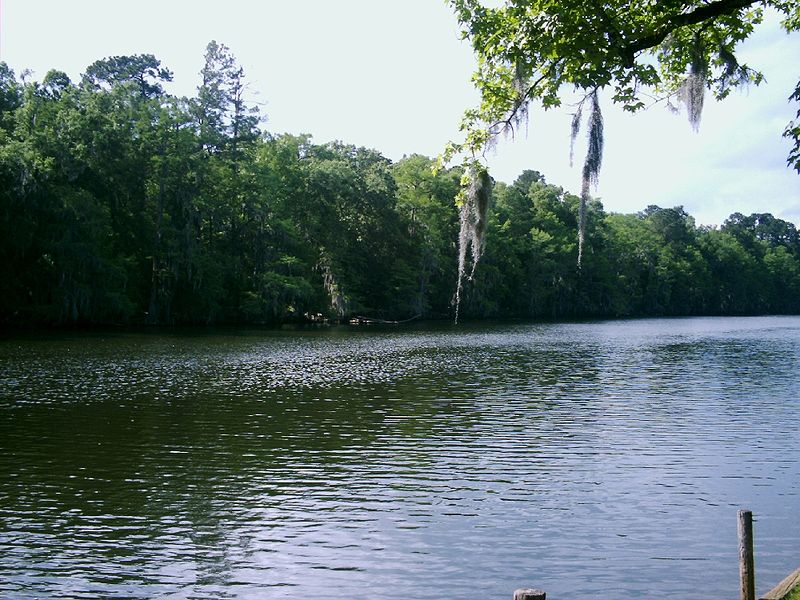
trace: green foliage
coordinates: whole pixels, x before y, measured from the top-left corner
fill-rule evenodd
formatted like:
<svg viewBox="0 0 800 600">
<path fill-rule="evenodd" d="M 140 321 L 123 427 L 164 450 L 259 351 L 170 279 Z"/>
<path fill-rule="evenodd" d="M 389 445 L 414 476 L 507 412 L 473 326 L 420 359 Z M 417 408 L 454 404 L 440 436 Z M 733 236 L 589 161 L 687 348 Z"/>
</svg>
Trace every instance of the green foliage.
<svg viewBox="0 0 800 600">
<path fill-rule="evenodd" d="M 176 98 L 161 87 L 171 74 L 152 56 L 115 57 L 93 63 L 77 86 L 58 70 L 48 73 L 42 82 L 21 82 L 0 62 L 0 324 L 13 325 L 276 323 L 359 316 L 395 320 L 414 317 L 453 318 L 453 291 L 460 290 L 462 317 L 530 317 L 546 319 L 645 315 L 740 314 L 800 311 L 800 240 L 794 225 L 768 214 L 732 215 L 720 229 L 697 228 L 683 208 L 648 207 L 637 215 L 609 215 L 586 191 L 581 198 L 547 182 L 539 171 L 526 171 L 511 185 L 492 182 L 484 169 L 432 169 L 436 161 L 414 154 L 394 164 L 376 151 L 342 143 L 314 144 L 309 136 L 271 135 L 259 131 L 254 111 L 244 101 L 244 77 L 227 47 L 210 44 L 197 99 Z M 581 268 L 575 266 L 578 244 L 573 233 L 582 219 L 585 223 Z M 458 234 L 466 214 L 468 244 L 458 248 Z M 459 283 L 459 266 L 473 274 Z"/>
<path fill-rule="evenodd" d="M 142 99 L 157 97 L 164 92 L 160 82 L 167 82 L 172 80 L 172 73 L 167 69 L 163 68 L 158 60 L 152 55 L 117 56 L 97 61 L 88 67 L 82 79 L 82 84 L 96 89 L 105 86 L 132 86 Z M 45 86 L 49 82 L 45 78 Z"/>
<path fill-rule="evenodd" d="M 411 250 L 406 263 L 407 285 L 413 286 L 414 292 L 410 313 L 425 316 L 443 317 L 448 315 L 450 302 L 457 279 L 457 269 L 454 251 L 454 242 L 458 238 L 459 218 L 452 201 L 459 193 L 462 173 L 460 169 L 441 170 L 434 174 L 434 161 L 421 155 L 413 155 L 394 164 L 391 170 L 397 186 L 397 209 L 405 229 L 403 233 Z"/>
<path fill-rule="evenodd" d="M 794 145 L 787 159 L 788 165 L 800 173 L 800 108 L 796 116 L 798 121 L 791 121 L 787 126 L 783 134 L 787 138 L 793 141 Z M 800 103 L 800 81 L 789 99 Z M 797 20 L 800 21 L 800 15 Z"/>
</svg>

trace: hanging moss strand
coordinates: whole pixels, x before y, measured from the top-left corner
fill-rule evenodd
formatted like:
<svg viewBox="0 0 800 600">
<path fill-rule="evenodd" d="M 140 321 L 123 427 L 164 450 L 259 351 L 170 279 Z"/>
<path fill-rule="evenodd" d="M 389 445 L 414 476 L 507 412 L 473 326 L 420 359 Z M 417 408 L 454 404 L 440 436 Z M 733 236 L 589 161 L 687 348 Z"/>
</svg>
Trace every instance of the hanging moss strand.
<svg viewBox="0 0 800 600">
<path fill-rule="evenodd" d="M 462 182 L 460 217 L 459 252 L 458 257 L 458 278 L 456 292 L 453 301 L 455 308 L 455 321 L 458 322 L 461 298 L 464 282 L 473 278 L 477 264 L 482 256 L 486 231 L 488 223 L 488 214 L 491 201 L 492 181 L 487 170 L 481 165 L 476 163 L 470 166 Z M 472 265 L 467 269 L 467 258 L 469 254 Z"/>
<path fill-rule="evenodd" d="M 604 144 L 603 120 L 598 97 L 597 90 L 594 90 L 589 97 L 591 105 L 588 121 L 588 147 L 582 173 L 582 185 L 578 221 L 578 255 L 577 264 L 580 269 L 583 257 L 586 225 L 586 209 L 590 196 L 591 185 L 597 185 L 602 159 Z"/>
</svg>

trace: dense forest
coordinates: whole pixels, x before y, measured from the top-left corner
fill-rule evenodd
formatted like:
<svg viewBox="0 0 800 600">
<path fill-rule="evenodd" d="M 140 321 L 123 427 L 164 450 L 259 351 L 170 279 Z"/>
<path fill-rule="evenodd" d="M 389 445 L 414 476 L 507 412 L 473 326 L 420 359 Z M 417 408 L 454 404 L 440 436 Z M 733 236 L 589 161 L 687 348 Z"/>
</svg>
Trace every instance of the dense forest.
<svg viewBox="0 0 800 600">
<path fill-rule="evenodd" d="M 416 154 L 394 163 L 376 151 L 340 143 L 314 144 L 309 136 L 275 135 L 265 131 L 257 110 L 247 102 L 244 74 L 226 46 L 212 42 L 207 46 L 201 84 L 194 98 L 178 98 L 163 89 L 172 76 L 152 55 L 114 57 L 91 64 L 77 83 L 55 70 L 38 82 L 19 77 L 0 62 L 0 322 L 4 327 L 33 325 L 274 323 L 359 316 L 380 319 L 453 318 L 458 260 L 459 214 L 455 201 L 463 173 L 457 168 L 432 172 L 433 160 Z M 526 170 L 513 184 L 495 183 L 483 259 L 461 294 L 462 318 L 505 317 L 555 318 L 800 312 L 800 238 L 794 225 L 768 214 L 731 215 L 720 228 L 698 227 L 684 209 L 650 206 L 636 215 L 606 213 L 598 200 L 589 202 L 582 267 L 577 267 L 579 198 L 546 181 L 542 173 Z"/>
</svg>

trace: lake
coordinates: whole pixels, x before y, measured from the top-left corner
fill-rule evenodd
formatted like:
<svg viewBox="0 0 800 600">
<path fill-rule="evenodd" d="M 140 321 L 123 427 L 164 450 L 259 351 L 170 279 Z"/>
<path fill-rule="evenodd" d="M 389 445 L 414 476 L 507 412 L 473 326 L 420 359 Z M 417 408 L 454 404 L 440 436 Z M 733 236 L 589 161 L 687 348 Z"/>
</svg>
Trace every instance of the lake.
<svg viewBox="0 0 800 600">
<path fill-rule="evenodd" d="M 338 327 L 288 331 L 236 330 L 7 336 L 0 341 L 0 597 L 271 598 L 509 599 L 517 587 L 540 587 L 554 600 L 585 598 L 731 599 L 738 597 L 737 510 L 746 507 L 754 512 L 757 592 L 765 592 L 800 564 L 800 317 L 758 317 L 638 320 L 557 324 L 504 323 L 416 325 L 408 328 Z"/>
</svg>

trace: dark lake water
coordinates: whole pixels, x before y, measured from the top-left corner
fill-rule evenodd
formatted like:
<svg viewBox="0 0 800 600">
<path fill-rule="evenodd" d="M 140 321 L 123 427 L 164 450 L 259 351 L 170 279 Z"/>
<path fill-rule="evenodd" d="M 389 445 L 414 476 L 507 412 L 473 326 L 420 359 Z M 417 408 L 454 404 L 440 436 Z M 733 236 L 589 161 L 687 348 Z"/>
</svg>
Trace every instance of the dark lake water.
<svg viewBox="0 0 800 600">
<path fill-rule="evenodd" d="M 276 598 L 507 599 L 517 587 L 542 587 L 553 600 L 584 598 L 734 599 L 738 593 L 736 510 L 754 511 L 757 591 L 766 591 L 800 564 L 800 317 L 657 320 L 564 324 L 445 325 L 404 329 L 348 328 L 307 331 L 238 331 L 162 334 L 55 335 L 0 340 L 0 597 Z"/>
</svg>

